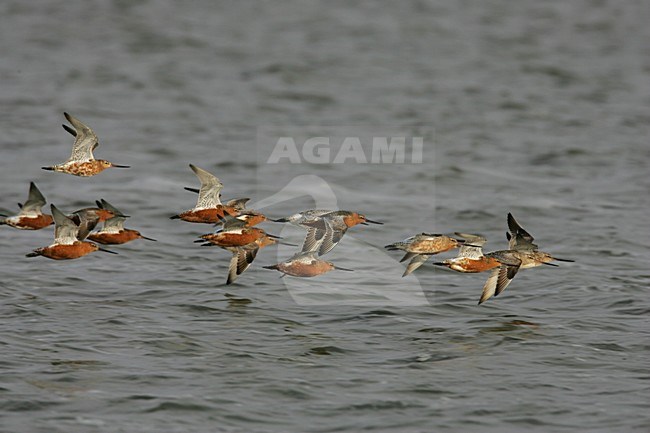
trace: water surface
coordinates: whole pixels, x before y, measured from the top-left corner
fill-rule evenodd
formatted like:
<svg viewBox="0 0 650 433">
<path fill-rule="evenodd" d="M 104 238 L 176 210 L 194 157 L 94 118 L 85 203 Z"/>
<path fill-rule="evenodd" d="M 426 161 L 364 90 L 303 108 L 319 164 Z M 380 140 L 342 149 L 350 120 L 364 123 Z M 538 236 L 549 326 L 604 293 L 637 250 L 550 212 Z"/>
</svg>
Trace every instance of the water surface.
<svg viewBox="0 0 650 433">
<path fill-rule="evenodd" d="M 648 371 L 648 287 L 650 120 L 649 7 L 641 1 L 511 2 L 280 3 L 52 2 L 8 2 L 1 5 L 0 47 L 1 207 L 12 212 L 35 180 L 49 201 L 68 211 L 83 207 L 102 197 L 132 215 L 127 224 L 159 242 L 140 241 L 116 248 L 117 256 L 96 254 L 70 263 L 24 258 L 25 253 L 51 242 L 51 231 L 23 232 L 1 226 L 0 430 L 10 432 L 137 432 L 532 431 L 646 431 L 650 425 Z M 355 228 L 327 258 L 356 273 L 332 273 L 299 285 L 263 268 L 287 254 L 266 249 L 236 285 L 225 287 L 228 252 L 197 247 L 191 240 L 212 228 L 168 220 L 169 216 L 192 206 L 195 197 L 182 186 L 197 186 L 188 162 L 215 172 L 225 184 L 224 196 L 264 200 L 293 179 L 295 172 L 259 164 L 259 129 L 268 126 L 292 132 L 309 125 L 329 131 L 353 125 L 365 133 L 398 129 L 427 137 L 423 164 L 301 165 L 296 170 L 325 179 L 342 209 L 359 209 L 385 226 Z M 385 256 L 381 246 L 418 232 L 481 232 L 489 238 L 488 250 L 505 247 L 506 214 L 511 211 L 544 249 L 577 262 L 521 272 L 503 295 L 480 306 L 475 305 L 486 275 L 457 275 L 425 265 L 411 279 L 400 279 L 399 255 Z M 134 167 L 84 179 L 43 171 L 38 167 L 62 161 L 69 154 L 70 138 L 60 127 L 67 110 L 94 128 L 102 143 L 95 156 Z M 308 196 L 264 209 L 276 217 L 313 205 Z"/>
</svg>

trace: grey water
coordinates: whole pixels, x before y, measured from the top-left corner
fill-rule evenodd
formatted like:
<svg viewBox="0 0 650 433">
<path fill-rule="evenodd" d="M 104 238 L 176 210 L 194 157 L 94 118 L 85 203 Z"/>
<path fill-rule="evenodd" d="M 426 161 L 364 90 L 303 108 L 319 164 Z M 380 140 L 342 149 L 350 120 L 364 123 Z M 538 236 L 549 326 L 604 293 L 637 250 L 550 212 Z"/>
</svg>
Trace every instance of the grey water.
<svg viewBox="0 0 650 433">
<path fill-rule="evenodd" d="M 14 212 L 34 180 L 49 201 L 70 212 L 104 198 L 131 216 L 126 225 L 156 239 L 111 247 L 118 255 L 98 253 L 61 263 L 24 254 L 52 242 L 52 229 L 30 232 L 0 226 L 0 432 L 214 432 L 647 431 L 650 427 L 649 317 L 650 173 L 650 7 L 646 1 L 599 1 L 219 2 L 8 0 L 0 3 L 0 212 Z M 225 286 L 229 252 L 197 246 L 191 241 L 214 228 L 168 218 L 195 205 L 196 196 L 182 188 L 199 186 L 187 164 L 203 167 L 222 179 L 224 198 L 247 197 L 274 218 L 325 203 L 361 212 L 385 225 L 353 227 L 326 259 L 356 272 L 335 271 L 309 280 L 292 279 L 261 267 L 289 257 L 292 248 L 267 247 L 234 285 Z M 487 274 L 463 275 L 426 265 L 404 280 L 398 254 L 386 253 L 382 246 L 420 232 L 467 232 L 487 235 L 487 250 L 505 248 L 506 214 L 511 211 L 542 249 L 576 262 L 521 271 L 500 297 L 476 305 Z M 424 137 L 423 163 L 268 164 L 268 129 L 277 135 L 356 134 L 366 137 L 392 132 Z M 68 158 L 72 139 L 60 126 L 66 110 L 92 127 L 101 140 L 94 156 L 133 167 L 82 179 L 39 169 Z M 301 230 L 265 222 L 263 228 L 299 244 Z M 308 185 L 317 185 L 323 197 L 311 195 Z"/>
</svg>

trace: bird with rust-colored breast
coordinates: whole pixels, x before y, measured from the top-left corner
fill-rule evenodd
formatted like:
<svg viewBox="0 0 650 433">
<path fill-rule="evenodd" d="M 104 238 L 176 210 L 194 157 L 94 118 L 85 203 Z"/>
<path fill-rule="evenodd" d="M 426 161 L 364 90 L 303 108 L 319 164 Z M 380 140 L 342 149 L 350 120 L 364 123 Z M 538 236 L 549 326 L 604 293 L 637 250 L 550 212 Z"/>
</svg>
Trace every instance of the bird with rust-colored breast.
<svg viewBox="0 0 650 433">
<path fill-rule="evenodd" d="M 142 235 L 139 231 L 125 228 L 124 225 L 127 217 L 120 211 L 105 200 L 96 201 L 97 206 L 101 209 L 108 210 L 112 212 L 114 216 L 105 220 L 104 221 L 102 229 L 96 232 L 90 233 L 87 238 L 97 243 L 110 245 L 123 244 L 138 239 L 142 239 L 152 241 L 156 241 L 156 239 L 150 238 Z"/>
<path fill-rule="evenodd" d="M 550 262 L 554 261 L 571 262 L 575 260 L 557 258 L 546 252 L 539 251 L 537 245 L 533 243 L 534 238 L 525 230 L 520 226 L 510 212 L 507 216 L 507 222 L 509 230 L 506 234 L 509 244 L 509 249 L 487 253 L 486 256 L 494 258 L 500 262 L 501 266 L 493 269 L 488 279 L 484 285 L 481 296 L 478 302 L 480 304 L 494 296 L 497 296 L 505 290 L 520 269 L 526 269 L 536 267 L 543 265 L 554 266 L 559 266 Z"/>
<path fill-rule="evenodd" d="M 244 209 L 247 198 L 233 200 L 225 204 L 221 203 L 221 192 L 223 185 L 217 177 L 207 171 L 191 164 L 189 166 L 201 182 L 201 186 L 198 192 L 199 196 L 195 207 L 191 209 L 169 218 L 172 219 L 180 219 L 187 222 L 197 223 L 214 224 L 221 222 L 221 219 L 227 215 L 235 216 Z M 195 192 L 196 190 L 192 188 L 185 189 Z"/>
<path fill-rule="evenodd" d="M 79 240 L 85 240 L 98 224 L 114 217 L 117 215 L 113 210 L 100 207 L 89 207 L 87 208 L 79 209 L 68 215 L 69 218 L 77 225 L 78 229 L 76 235 Z M 121 215 L 121 216 L 125 217 L 127 216 Z"/>
<path fill-rule="evenodd" d="M 222 247 L 232 253 L 226 284 L 232 284 L 242 273 L 248 269 L 256 257 L 259 250 L 268 246 L 278 243 L 277 239 L 268 236 L 264 236 L 251 243 L 243 246 L 233 247 Z"/>
<path fill-rule="evenodd" d="M 274 220 L 276 222 L 285 222 L 308 229 L 302 248 L 302 252 L 315 252 L 319 255 L 324 255 L 333 249 L 341 240 L 349 228 L 353 227 L 360 224 L 364 225 L 373 224 L 381 225 L 384 223 L 368 219 L 366 216 L 353 211 L 341 210 L 326 210 L 317 209 L 300 212 L 287 217 Z"/>
<path fill-rule="evenodd" d="M 229 265 L 228 276 L 226 282 L 228 285 L 233 283 L 241 274 L 247 270 L 255 259 L 259 251 L 260 250 L 268 246 L 277 244 L 279 242 L 276 238 L 265 235 L 248 244 L 240 246 L 219 246 L 222 248 L 233 253 Z M 203 246 L 211 246 L 216 244 L 208 243 Z"/>
<path fill-rule="evenodd" d="M 402 241 L 393 243 L 384 247 L 389 250 L 400 250 L 406 253 L 399 262 L 410 260 L 402 276 L 405 277 L 425 263 L 432 255 L 438 254 L 459 247 L 464 244 L 464 240 L 460 240 L 446 235 L 438 234 L 421 233 L 417 235 L 407 238 Z"/>
<path fill-rule="evenodd" d="M 246 204 L 251 198 L 234 198 L 226 201 L 223 205 L 226 209 L 232 210 L 229 214 L 236 213 L 238 214 L 242 212 L 255 212 L 246 209 Z M 184 187 L 185 190 L 199 194 L 202 192 L 199 188 L 188 187 Z M 219 192 L 219 203 L 221 200 L 221 195 Z"/>
<path fill-rule="evenodd" d="M 308 278 L 318 276 L 333 270 L 353 271 L 354 270 L 345 268 L 335 265 L 331 262 L 320 259 L 316 250 L 308 252 L 300 252 L 283 262 L 269 266 L 264 266 L 265 269 L 277 270 L 283 274 L 282 276 L 287 275 L 298 277 Z"/>
<path fill-rule="evenodd" d="M 236 217 L 236 219 L 243 221 L 247 227 L 252 227 L 269 220 L 265 215 L 255 210 L 248 209 L 240 212 Z"/>
<path fill-rule="evenodd" d="M 102 251 L 114 254 L 114 252 L 103 249 L 94 243 L 78 239 L 77 234 L 79 230 L 79 225 L 53 205 L 51 205 L 51 211 L 55 224 L 54 243 L 46 247 L 39 248 L 26 255 L 28 257 L 34 257 L 41 256 L 56 260 L 65 260 L 76 259 L 84 256 L 96 251 Z"/>
<path fill-rule="evenodd" d="M 24 204 L 18 204 L 20 211 L 17 215 L 9 216 L 4 215 L 0 216 L 0 225 L 6 225 L 23 230 L 38 230 L 48 226 L 54 223 L 52 216 L 43 213 L 42 208 L 46 203 L 46 199 L 37 187 L 35 183 L 31 181 L 28 197 Z"/>
<path fill-rule="evenodd" d="M 232 216 L 227 215 L 220 220 L 223 222 L 223 227 L 212 233 L 201 235 L 196 243 L 210 244 L 222 247 L 242 247 L 255 242 L 259 239 L 266 237 L 280 239 L 279 237 L 266 233 L 266 231 L 257 227 L 250 227 L 245 220 L 242 220 Z"/>
<path fill-rule="evenodd" d="M 200 243 L 204 246 L 218 246 L 232 253 L 226 284 L 232 284 L 242 273 L 248 269 L 254 260 L 259 250 L 267 246 L 279 243 L 279 237 L 266 233 L 265 231 L 256 227 L 252 227 L 261 214 L 255 213 L 248 216 L 254 219 L 245 218 L 241 215 L 234 217 L 227 215 L 223 218 L 223 227 L 214 233 L 203 235 L 195 242 Z M 295 246 L 296 245 L 285 243 L 283 244 Z"/>
<path fill-rule="evenodd" d="M 464 239 L 464 243 L 460 248 L 456 257 L 439 262 L 434 263 L 434 265 L 444 266 L 457 272 L 466 273 L 478 273 L 493 269 L 502 265 L 495 257 L 489 257 L 484 255 L 482 247 L 488 240 L 480 235 L 455 232 L 456 235 Z"/>
<path fill-rule="evenodd" d="M 52 171 L 65 173 L 77 176 L 87 177 L 96 175 L 108 168 L 129 168 L 129 166 L 115 164 L 109 161 L 101 159 L 95 159 L 93 152 L 99 145 L 98 137 L 93 130 L 84 124 L 78 119 L 67 113 L 63 114 L 73 127 L 62 125 L 65 130 L 75 137 L 71 155 L 69 159 L 63 163 L 51 166 L 43 167 L 41 169 Z"/>
</svg>

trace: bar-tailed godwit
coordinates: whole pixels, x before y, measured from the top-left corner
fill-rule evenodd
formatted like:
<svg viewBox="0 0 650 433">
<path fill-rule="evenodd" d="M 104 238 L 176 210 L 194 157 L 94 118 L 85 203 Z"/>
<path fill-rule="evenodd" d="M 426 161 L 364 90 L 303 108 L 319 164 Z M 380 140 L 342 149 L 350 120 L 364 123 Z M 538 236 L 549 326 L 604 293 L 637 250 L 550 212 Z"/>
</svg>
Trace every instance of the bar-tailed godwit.
<svg viewBox="0 0 650 433">
<path fill-rule="evenodd" d="M 73 145 L 72 153 L 69 159 L 63 163 L 52 166 L 42 167 L 45 170 L 60 172 L 78 176 L 89 177 L 97 174 L 110 167 L 117 168 L 129 168 L 129 166 L 123 165 L 118 165 L 105 160 L 94 158 L 93 152 L 99 145 L 98 137 L 91 129 L 76 118 L 67 113 L 63 113 L 67 120 L 72 124 L 73 129 L 66 125 L 62 125 L 65 130 L 75 137 L 75 141 Z"/>
<path fill-rule="evenodd" d="M 45 198 L 34 183 L 31 181 L 28 198 L 23 205 L 19 204 L 20 211 L 17 215 L 4 217 L 0 218 L 0 225 L 8 225 L 12 227 L 24 230 L 38 230 L 53 224 L 54 221 L 51 215 L 43 214 L 41 209 L 46 203 Z"/>
<path fill-rule="evenodd" d="M 440 234 L 434 234 L 423 233 L 407 238 L 402 241 L 384 246 L 389 250 L 401 250 L 407 252 L 399 262 L 410 260 L 402 277 L 407 276 L 423 264 L 433 255 L 459 247 L 464 241 Z"/>
<path fill-rule="evenodd" d="M 353 270 L 336 266 L 332 263 L 318 258 L 316 250 L 309 252 L 302 252 L 298 253 L 287 260 L 278 264 L 269 266 L 263 266 L 267 269 L 277 270 L 285 275 L 290 275 L 296 277 L 314 277 L 325 273 L 335 269 L 346 271 L 353 271 Z"/>
<path fill-rule="evenodd" d="M 302 252 L 315 252 L 319 255 L 325 254 L 333 249 L 341 240 L 349 228 L 359 224 L 367 225 L 369 223 L 381 225 L 383 223 L 371 220 L 356 212 L 343 210 L 332 211 L 330 210 L 307 210 L 287 217 L 274 220 L 276 222 L 287 222 L 307 229 L 307 234 L 303 243 Z"/>
<path fill-rule="evenodd" d="M 464 239 L 464 243 L 460 248 L 457 256 L 434 264 L 447 267 L 452 270 L 463 273 L 476 273 L 494 269 L 502 264 L 494 257 L 484 256 L 482 247 L 487 241 L 485 237 L 478 235 L 455 232 L 456 235 Z"/>
<path fill-rule="evenodd" d="M 194 241 L 197 243 L 207 243 L 222 247 L 241 247 L 252 243 L 264 237 L 279 238 L 268 234 L 262 229 L 248 226 L 246 221 L 227 215 L 222 219 L 223 223 L 223 228 L 219 229 L 213 233 L 201 235 L 200 240 Z"/>
<path fill-rule="evenodd" d="M 201 182 L 197 203 L 194 208 L 183 212 L 169 218 L 174 219 L 180 219 L 184 221 L 195 223 L 200 223 L 217 224 L 226 215 L 236 216 L 239 211 L 240 201 L 248 199 L 238 199 L 238 202 L 231 205 L 223 205 L 220 198 L 223 185 L 218 178 L 205 170 L 190 164 L 189 166 Z"/>
<path fill-rule="evenodd" d="M 76 235 L 79 240 L 85 240 L 98 224 L 116 216 L 116 215 L 112 210 L 99 207 L 90 207 L 78 210 L 67 216 L 79 227 Z M 120 216 L 125 217 L 127 216 L 119 214 Z"/>
<path fill-rule="evenodd" d="M 251 198 L 235 198 L 229 200 L 225 202 L 224 207 L 231 208 L 236 211 L 239 212 L 246 210 L 246 204 Z M 190 187 L 184 187 L 185 190 L 199 194 L 201 189 Z"/>
<path fill-rule="evenodd" d="M 124 224 L 126 217 L 120 211 L 102 198 L 101 201 L 96 202 L 98 207 L 112 212 L 114 216 L 105 220 L 102 229 L 96 232 L 90 233 L 87 238 L 92 241 L 102 244 L 108 244 L 113 245 L 126 243 L 136 239 L 143 239 L 151 241 L 156 241 L 156 240 L 142 235 L 139 231 L 131 229 L 124 228 Z"/>
<path fill-rule="evenodd" d="M 259 250 L 267 246 L 276 244 L 278 241 L 274 238 L 268 236 L 264 236 L 251 243 L 243 246 L 235 247 L 221 247 L 233 253 L 229 266 L 229 270 L 226 284 L 232 284 L 242 273 L 248 269 L 256 257 Z"/>
<path fill-rule="evenodd" d="M 557 266 L 550 261 L 574 262 L 573 260 L 554 257 L 550 254 L 539 250 L 537 245 L 533 243 L 534 238 L 518 224 L 510 212 L 508 213 L 507 220 L 509 231 L 506 235 L 509 242 L 509 250 L 496 251 L 486 254 L 486 256 L 493 257 L 502 263 L 501 267 L 493 269 L 483 288 L 482 294 L 478 302 L 480 304 L 484 302 L 493 296 L 497 296 L 505 290 L 517 273 L 519 269 L 526 269 L 544 265 Z"/>
<path fill-rule="evenodd" d="M 236 218 L 241 221 L 245 222 L 247 227 L 252 227 L 268 220 L 268 218 L 263 214 L 259 212 L 252 210 L 244 210 L 237 215 Z"/>
<path fill-rule="evenodd" d="M 68 217 L 53 205 L 51 205 L 51 210 L 55 225 L 54 243 L 46 247 L 39 248 L 25 256 L 30 257 L 42 256 L 56 260 L 64 260 L 80 258 L 90 253 L 98 250 L 115 254 L 114 252 L 102 249 L 97 244 L 86 241 L 82 241 L 77 238 L 78 226 L 72 219 Z"/>
</svg>

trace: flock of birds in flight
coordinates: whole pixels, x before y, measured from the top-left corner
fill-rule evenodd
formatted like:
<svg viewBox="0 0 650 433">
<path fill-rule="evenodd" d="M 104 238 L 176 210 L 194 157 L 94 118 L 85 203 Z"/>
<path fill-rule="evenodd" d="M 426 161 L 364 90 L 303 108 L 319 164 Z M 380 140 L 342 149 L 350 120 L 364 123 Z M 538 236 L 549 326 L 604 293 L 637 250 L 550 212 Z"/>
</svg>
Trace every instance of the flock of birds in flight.
<svg viewBox="0 0 650 433">
<path fill-rule="evenodd" d="M 213 224 L 219 227 L 215 232 L 202 235 L 195 241 L 203 246 L 218 246 L 232 253 L 226 284 L 231 284 L 250 266 L 261 248 L 283 242 L 279 238 L 255 226 L 266 221 L 287 223 L 304 228 L 307 232 L 301 250 L 287 260 L 265 268 L 280 271 L 282 276 L 313 277 L 334 270 L 352 271 L 319 258 L 334 248 L 342 239 L 348 229 L 357 225 L 382 224 L 356 212 L 341 210 L 306 210 L 281 219 L 271 219 L 259 212 L 246 208 L 247 198 L 232 199 L 222 204 L 221 197 L 222 183 L 218 178 L 205 170 L 189 164 L 201 183 L 200 189 L 186 187 L 185 189 L 198 194 L 198 200 L 193 208 L 170 218 L 194 223 Z M 433 264 L 463 273 L 490 272 L 478 304 L 504 291 L 519 270 L 545 265 L 558 266 L 551 261 L 573 262 L 568 259 L 561 259 L 539 250 L 532 236 L 519 225 L 510 212 L 507 217 L 508 231 L 506 235 L 509 242 L 508 249 L 485 253 L 481 250 L 487 239 L 479 235 L 454 232 L 458 238 L 445 235 L 422 233 L 386 246 L 388 250 L 398 250 L 406 252 L 400 262 L 408 261 L 403 277 L 410 274 L 429 260 L 431 256 L 458 248 L 458 256 Z M 57 260 L 77 259 L 95 251 L 115 253 L 100 246 L 122 244 L 138 239 L 156 241 L 124 226 L 127 216 L 103 199 L 96 201 L 97 207 L 84 208 L 67 215 L 51 203 L 51 216 L 41 212 L 47 201 L 32 181 L 27 202 L 19 204 L 20 212 L 13 216 L 1 215 L 0 224 L 26 230 L 38 230 L 55 224 L 54 241 L 51 245 L 33 250 L 27 257 L 41 256 Z M 93 157 L 93 152 L 99 144 L 97 136 L 90 128 L 68 113 L 63 113 L 73 128 L 64 124 L 62 128 L 75 137 L 71 157 L 63 163 L 42 168 L 47 170 L 85 177 L 93 176 L 108 168 L 130 168 Z M 93 231 L 101 221 L 104 225 L 99 231 Z"/>
</svg>

